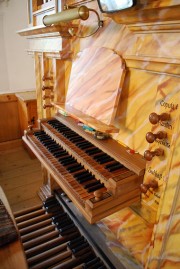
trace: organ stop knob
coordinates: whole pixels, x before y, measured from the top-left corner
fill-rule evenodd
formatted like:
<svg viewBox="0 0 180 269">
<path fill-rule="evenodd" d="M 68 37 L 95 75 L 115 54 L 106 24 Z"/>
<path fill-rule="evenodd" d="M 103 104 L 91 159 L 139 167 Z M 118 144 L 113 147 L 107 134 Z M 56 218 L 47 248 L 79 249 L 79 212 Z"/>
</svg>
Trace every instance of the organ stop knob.
<svg viewBox="0 0 180 269">
<path fill-rule="evenodd" d="M 159 115 L 153 112 L 153 114 L 152 112 L 149 116 L 149 120 L 151 124 L 156 124 L 160 121 L 166 121 L 170 119 L 170 115 L 167 113 L 163 113 Z"/>
<path fill-rule="evenodd" d="M 148 143 L 152 143 L 157 139 L 163 139 L 167 137 L 167 133 L 162 131 L 160 131 L 156 134 L 151 133 L 153 132 L 148 132 L 146 135 L 146 139 Z"/>
<path fill-rule="evenodd" d="M 151 179 L 149 183 L 144 183 L 140 185 L 140 189 L 142 193 L 146 194 L 149 189 L 152 188 L 153 190 L 158 188 L 158 183 L 155 179 Z"/>
<path fill-rule="evenodd" d="M 151 161 L 154 156 L 162 156 L 164 154 L 164 150 L 160 148 L 159 148 L 154 151 L 146 150 L 144 153 L 144 157 L 147 161 Z"/>
</svg>

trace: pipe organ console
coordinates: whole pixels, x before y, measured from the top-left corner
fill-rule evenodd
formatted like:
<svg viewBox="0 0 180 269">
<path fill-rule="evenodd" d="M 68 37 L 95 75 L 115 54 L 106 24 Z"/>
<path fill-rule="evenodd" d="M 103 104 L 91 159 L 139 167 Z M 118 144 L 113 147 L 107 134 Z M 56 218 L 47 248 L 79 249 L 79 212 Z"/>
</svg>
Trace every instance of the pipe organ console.
<svg viewBox="0 0 180 269">
<path fill-rule="evenodd" d="M 123 207 L 127 206 L 140 200 L 140 189 L 139 187 L 142 182 L 143 168 L 143 162 L 141 156 L 135 156 L 133 161 L 126 164 L 127 152 L 114 141 L 108 145 L 106 141 L 101 141 L 100 147 L 96 147 L 92 142 L 96 139 L 90 136 L 91 142 L 85 139 L 85 134 L 79 135 L 84 132 L 74 124 L 72 120 L 65 119 L 60 115 L 55 118 L 40 122 L 40 129 L 36 131 L 32 131 L 26 132 L 24 140 L 41 161 L 47 168 L 56 180 L 62 189 L 67 193 L 69 197 L 77 206 L 90 223 L 93 223 Z M 111 155 L 107 154 L 109 146 L 116 150 L 110 152 Z M 133 170 L 133 166 L 137 169 L 136 174 Z M 106 152 L 102 150 L 105 143 Z M 68 127 L 72 121 L 72 128 Z M 73 131 L 73 126 L 78 132 Z M 68 126 L 64 124 L 66 122 Z"/>
<path fill-rule="evenodd" d="M 50 201 L 54 195 L 85 233 L 93 239 L 94 247 L 102 251 L 109 261 L 104 265 L 98 260 L 97 266 L 91 264 L 72 267 L 71 262 L 57 268 L 115 268 L 175 269 L 179 267 L 180 263 L 179 241 L 180 237 L 179 214 L 179 188 L 180 184 L 179 167 L 180 126 L 179 107 L 180 88 L 179 77 L 179 56 L 177 48 L 179 41 L 179 19 L 180 3 L 176 1 L 138 1 L 130 9 L 101 15 L 105 25 L 91 37 L 88 32 L 94 25 L 94 18 L 92 13 L 87 22 L 77 24 L 73 22 L 62 22 L 46 27 L 42 25 L 43 17 L 63 10 L 61 1 L 34 1 L 32 7 L 31 22 L 28 28 L 18 32 L 22 36 L 27 36 L 30 44 L 29 52 L 34 55 L 36 72 L 36 87 L 38 107 L 38 128 L 30 128 L 24 132 L 23 140 L 41 162 L 42 166 L 43 185 L 39 191 L 39 195 L 43 201 Z M 79 234 L 76 239 L 70 238 L 64 255 L 70 255 L 72 244 L 74 250 L 72 263 L 78 259 L 75 253 L 77 248 L 81 252 L 83 248 L 90 248 Z M 71 9 L 84 3 L 88 8 L 99 11 L 97 1 L 74 1 L 66 3 Z M 68 29 L 87 32 L 88 38 L 71 37 Z M 63 216 L 64 229 L 72 224 L 65 221 Z"/>
</svg>

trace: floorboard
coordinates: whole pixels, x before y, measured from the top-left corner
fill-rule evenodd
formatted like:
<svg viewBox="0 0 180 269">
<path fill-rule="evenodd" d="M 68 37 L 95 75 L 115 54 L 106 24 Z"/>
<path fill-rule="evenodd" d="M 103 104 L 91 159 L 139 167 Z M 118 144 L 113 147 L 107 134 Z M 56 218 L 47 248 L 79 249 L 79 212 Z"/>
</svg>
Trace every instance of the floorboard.
<svg viewBox="0 0 180 269">
<path fill-rule="evenodd" d="M 18 141 L 14 141 L 7 143 L 0 143 L 0 184 L 4 191 L 6 195 L 11 207 L 13 212 L 33 206 L 41 202 L 37 194 L 38 189 L 42 185 L 41 166 L 39 161 L 35 158 L 32 159 L 28 153 L 24 148 L 20 140 L 16 140 Z"/>
</svg>

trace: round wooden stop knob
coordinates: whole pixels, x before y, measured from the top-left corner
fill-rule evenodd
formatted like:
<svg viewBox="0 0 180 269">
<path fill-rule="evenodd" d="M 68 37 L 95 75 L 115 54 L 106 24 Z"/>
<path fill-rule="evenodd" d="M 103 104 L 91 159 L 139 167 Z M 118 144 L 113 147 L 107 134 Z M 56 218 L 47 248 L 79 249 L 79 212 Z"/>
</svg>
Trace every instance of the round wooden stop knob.
<svg viewBox="0 0 180 269">
<path fill-rule="evenodd" d="M 155 179 L 151 179 L 148 184 L 148 187 L 153 189 L 157 189 L 158 187 L 158 183 Z"/>
<path fill-rule="evenodd" d="M 154 156 L 162 156 L 164 154 L 164 150 L 159 148 L 154 151 L 146 150 L 144 153 L 144 157 L 147 161 L 151 161 Z"/>
<path fill-rule="evenodd" d="M 158 188 L 158 182 L 154 179 L 152 179 L 148 182 L 150 183 L 144 183 L 140 185 L 140 189 L 141 193 L 142 193 L 146 194 L 149 189 L 152 188 L 153 190 Z"/>
<path fill-rule="evenodd" d="M 143 184 L 142 185 L 141 183 L 140 188 L 141 193 L 142 193 L 146 194 L 148 190 L 149 189 L 147 185 Z"/>
<path fill-rule="evenodd" d="M 151 133 L 153 132 L 148 132 L 146 135 L 146 139 L 148 143 L 152 143 L 157 139 L 163 139 L 167 137 L 167 133 L 162 131 L 161 131 L 156 134 Z"/>
<path fill-rule="evenodd" d="M 99 201 L 102 200 L 103 196 L 103 192 L 101 190 L 97 190 L 94 192 L 95 200 L 95 201 Z"/>
<path fill-rule="evenodd" d="M 156 124 L 160 121 L 166 121 L 170 119 L 170 115 L 167 113 L 163 113 L 159 115 L 153 112 L 153 114 L 152 112 L 149 116 L 149 120 L 151 124 Z"/>
</svg>

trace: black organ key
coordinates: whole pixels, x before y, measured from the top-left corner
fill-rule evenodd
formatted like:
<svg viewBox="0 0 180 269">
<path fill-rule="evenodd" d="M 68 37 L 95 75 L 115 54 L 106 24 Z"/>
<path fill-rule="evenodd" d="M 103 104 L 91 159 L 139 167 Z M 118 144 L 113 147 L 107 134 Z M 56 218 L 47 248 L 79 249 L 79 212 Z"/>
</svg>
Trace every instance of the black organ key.
<svg viewBox="0 0 180 269">
<path fill-rule="evenodd" d="M 67 226 L 62 228 L 58 229 L 60 233 L 62 236 L 65 235 L 66 235 L 75 231 L 78 231 L 77 226 L 76 228 L 75 224 L 71 224 Z"/>
<path fill-rule="evenodd" d="M 58 128 L 62 131 L 61 132 L 68 134 L 73 134 L 74 132 L 74 131 L 67 127 L 60 127 Z"/>
<path fill-rule="evenodd" d="M 84 186 L 85 189 L 92 187 L 100 183 L 100 181 L 98 180 L 96 181 L 95 181 L 91 183 L 89 183 L 85 185 Z"/>
<path fill-rule="evenodd" d="M 67 138 L 68 138 L 69 141 L 72 141 L 72 139 L 77 139 L 77 135 L 67 135 L 69 136 L 63 135 Z"/>
<path fill-rule="evenodd" d="M 56 205 L 51 205 L 53 206 L 50 206 L 46 207 L 48 206 L 45 207 L 46 211 L 46 212 L 50 213 L 54 213 L 59 212 L 60 208 L 59 205 L 54 206 Z"/>
<path fill-rule="evenodd" d="M 35 132 L 34 135 L 40 139 L 49 138 L 46 133 L 36 134 Z"/>
<path fill-rule="evenodd" d="M 46 148 L 52 153 L 59 151 L 61 149 L 58 147 L 49 147 L 51 148 Z"/>
<path fill-rule="evenodd" d="M 54 142 L 52 140 L 50 145 L 49 141 L 47 145 L 46 143 L 46 147 L 49 149 L 54 148 L 60 148 L 60 146 Z"/>
<path fill-rule="evenodd" d="M 80 184 L 88 181 L 92 179 L 95 179 L 95 177 L 91 176 L 91 178 L 89 177 L 78 179 L 77 180 Z"/>
<path fill-rule="evenodd" d="M 97 154 L 92 157 L 94 159 L 97 161 L 101 159 L 102 158 L 104 158 L 108 156 L 106 153 L 100 153 L 102 154 Z"/>
<path fill-rule="evenodd" d="M 87 149 L 92 148 L 92 145 L 83 145 L 79 147 L 82 151 L 83 150 Z"/>
<path fill-rule="evenodd" d="M 63 161 L 59 160 L 59 161 L 62 165 L 66 167 L 67 166 L 78 163 L 73 159 L 68 159 L 70 160 L 65 160 Z"/>
<path fill-rule="evenodd" d="M 122 164 L 116 161 L 114 161 L 114 162 L 106 165 L 105 168 L 107 169 L 115 167 L 120 165 L 122 169 L 124 166 Z"/>
<path fill-rule="evenodd" d="M 89 155 L 102 152 L 100 149 L 93 147 L 95 148 L 85 150 L 85 152 Z"/>
<path fill-rule="evenodd" d="M 112 172 L 122 168 L 125 167 L 123 165 L 119 163 L 119 164 L 116 165 L 109 168 L 108 167 L 108 171 Z"/>
<path fill-rule="evenodd" d="M 109 164 L 105 165 L 105 168 L 109 168 L 117 165 L 118 164 L 120 163 L 116 161 L 114 161 Z"/>
<path fill-rule="evenodd" d="M 59 157 L 63 157 L 68 154 L 67 153 L 66 151 L 59 151 L 55 153 L 52 154 L 57 158 Z"/>
<path fill-rule="evenodd" d="M 81 172 L 75 174 L 74 177 L 78 177 L 76 178 L 86 175 L 90 174 L 89 173 L 89 172 L 85 170 Z"/>
<path fill-rule="evenodd" d="M 104 187 L 104 184 L 102 183 L 100 183 L 96 185 L 87 189 L 88 192 L 92 192 L 99 189 Z"/>
<path fill-rule="evenodd" d="M 75 247 L 76 248 L 73 248 L 71 249 L 74 254 L 85 248 L 89 247 L 89 245 L 86 241 L 85 243 L 82 244 L 81 242 L 80 245 Z"/>
<path fill-rule="evenodd" d="M 59 205 L 59 207 L 61 207 L 57 200 L 54 198 L 54 199 L 47 201 L 49 200 L 45 200 L 43 203 L 43 206 L 46 207 L 53 205 Z"/>
<path fill-rule="evenodd" d="M 106 269 L 106 268 L 101 261 L 98 262 L 91 266 L 91 267 L 89 267 L 89 269 Z M 88 267 L 87 268 L 88 268 Z"/>
<path fill-rule="evenodd" d="M 67 156 L 60 158 L 59 161 L 60 162 L 63 164 L 63 162 L 67 162 L 73 160 L 74 160 L 71 156 L 67 155 L 69 154 L 67 153 L 66 152 Z"/>
<path fill-rule="evenodd" d="M 57 221 L 57 220 L 61 220 L 65 218 L 68 218 L 68 216 L 66 212 L 61 212 L 63 213 L 58 213 L 58 214 L 52 217 L 52 219 L 53 223 Z"/>
<path fill-rule="evenodd" d="M 50 139 L 46 137 L 47 138 L 43 137 L 45 138 L 39 137 L 37 137 L 41 142 L 44 146 L 44 144 L 48 144 L 52 143 L 52 139 L 51 141 Z"/>
<path fill-rule="evenodd" d="M 64 137 L 66 137 L 68 140 L 70 137 L 74 137 L 74 135 L 73 134 L 65 133 L 67 132 L 63 133 L 62 133 Z"/>
<path fill-rule="evenodd" d="M 37 137 L 45 136 L 47 134 L 43 131 L 39 132 L 35 132 L 34 135 Z"/>
<path fill-rule="evenodd" d="M 64 229 L 62 228 L 67 227 L 73 224 L 73 221 L 71 219 L 67 219 L 67 220 L 63 222 L 61 221 L 58 222 L 57 220 L 56 224 L 58 231 L 60 229 Z"/>
<path fill-rule="evenodd" d="M 41 131 L 38 131 L 33 134 L 36 136 L 38 136 L 43 134 L 45 132 Z"/>
<path fill-rule="evenodd" d="M 75 174 L 74 177 L 79 181 L 84 179 L 88 179 L 86 181 L 94 178 L 94 176 L 87 171 L 85 171 L 84 174 L 78 175 Z"/>
<path fill-rule="evenodd" d="M 76 137 L 68 139 L 75 144 L 76 143 L 86 141 L 84 139 L 80 137 L 78 137 L 74 138 Z"/>
<path fill-rule="evenodd" d="M 84 141 L 76 143 L 76 146 L 80 147 L 86 145 L 91 145 L 92 147 L 92 143 L 89 142 L 84 139 Z"/>
<path fill-rule="evenodd" d="M 83 166 L 80 165 L 80 164 L 76 164 L 78 165 L 71 166 L 67 168 L 68 171 L 72 173 L 80 170 L 84 169 Z"/>
<path fill-rule="evenodd" d="M 95 258 L 86 263 L 85 262 L 85 266 L 84 264 L 82 268 L 84 269 L 88 269 L 89 268 L 100 261 L 100 258 L 98 257 Z"/>
<path fill-rule="evenodd" d="M 108 162 L 113 161 L 113 160 L 114 159 L 109 156 L 102 158 L 98 160 L 98 161 L 99 164 L 103 164 Z"/>
<path fill-rule="evenodd" d="M 70 248 L 74 248 L 76 246 L 80 243 L 82 243 L 86 242 L 86 240 L 83 236 L 79 236 L 79 237 L 74 239 L 67 243 L 67 244 Z"/>
</svg>

